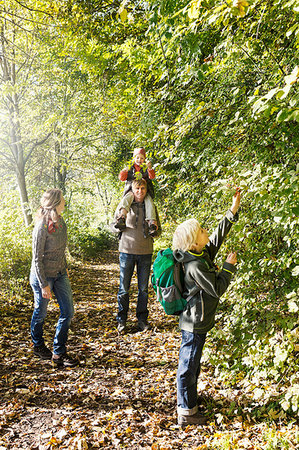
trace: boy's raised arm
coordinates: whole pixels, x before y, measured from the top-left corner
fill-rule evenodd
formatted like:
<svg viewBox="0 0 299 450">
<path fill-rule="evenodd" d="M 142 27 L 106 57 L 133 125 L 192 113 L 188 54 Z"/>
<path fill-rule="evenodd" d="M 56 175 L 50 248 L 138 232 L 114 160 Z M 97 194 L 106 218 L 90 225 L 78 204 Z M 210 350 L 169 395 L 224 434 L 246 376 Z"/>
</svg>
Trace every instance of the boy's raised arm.
<svg viewBox="0 0 299 450">
<path fill-rule="evenodd" d="M 230 209 L 221 221 L 216 229 L 209 238 L 209 242 L 206 246 L 209 252 L 211 258 L 213 261 L 225 237 L 228 233 L 233 223 L 238 220 L 238 214 L 237 214 L 240 204 L 240 191 L 238 191 L 233 195 L 232 205 Z"/>
<path fill-rule="evenodd" d="M 241 191 L 237 190 L 233 197 L 232 206 L 230 210 L 235 215 L 237 212 L 239 208 L 240 204 L 241 196 L 240 197 L 240 192 Z"/>
</svg>

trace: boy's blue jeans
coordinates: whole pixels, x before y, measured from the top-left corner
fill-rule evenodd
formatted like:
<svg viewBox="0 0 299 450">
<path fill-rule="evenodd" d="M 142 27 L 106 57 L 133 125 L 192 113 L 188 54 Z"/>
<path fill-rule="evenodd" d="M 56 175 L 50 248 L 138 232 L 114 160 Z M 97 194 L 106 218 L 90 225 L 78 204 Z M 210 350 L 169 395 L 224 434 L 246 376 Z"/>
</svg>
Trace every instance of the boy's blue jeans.
<svg viewBox="0 0 299 450">
<path fill-rule="evenodd" d="M 177 406 L 178 414 L 185 415 L 193 415 L 198 411 L 197 396 L 197 382 L 200 371 L 200 364 L 202 352 L 206 337 L 206 334 L 198 334 L 182 330 L 182 340 L 179 355 L 179 361 L 177 375 Z"/>
<path fill-rule="evenodd" d="M 62 354 L 66 353 L 66 345 L 70 324 L 74 314 L 74 310 L 72 294 L 70 282 L 67 274 L 59 274 L 55 277 L 47 277 L 47 280 L 51 289 L 54 293 L 60 308 L 60 316 L 57 323 L 53 346 L 54 354 Z M 47 314 L 47 310 L 49 299 L 42 298 L 42 291 L 35 273 L 31 270 L 30 277 L 30 282 L 34 295 L 34 309 L 31 321 L 31 335 L 34 346 L 44 345 L 43 330 L 44 321 Z"/>
<path fill-rule="evenodd" d="M 129 254 L 120 252 L 119 256 L 120 268 L 120 281 L 118 295 L 118 307 L 117 322 L 126 322 L 129 308 L 129 290 L 134 270 L 135 264 L 137 269 L 138 291 L 136 314 L 138 321 L 146 322 L 148 317 L 148 310 L 147 306 L 148 300 L 148 285 L 150 273 L 152 256 L 151 254 L 141 255 Z"/>
</svg>

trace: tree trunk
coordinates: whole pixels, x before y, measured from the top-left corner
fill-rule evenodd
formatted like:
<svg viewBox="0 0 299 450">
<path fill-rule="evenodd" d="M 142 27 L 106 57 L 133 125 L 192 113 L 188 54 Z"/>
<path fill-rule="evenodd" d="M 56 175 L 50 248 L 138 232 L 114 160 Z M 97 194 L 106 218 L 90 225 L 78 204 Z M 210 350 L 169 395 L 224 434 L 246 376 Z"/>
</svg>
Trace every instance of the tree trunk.
<svg viewBox="0 0 299 450">
<path fill-rule="evenodd" d="M 31 223 L 33 219 L 32 217 L 31 210 L 29 204 L 29 202 L 27 190 L 25 177 L 24 170 L 19 170 L 19 168 L 18 167 L 17 175 L 17 179 L 19 191 L 20 192 L 21 204 L 24 220 L 26 227 L 28 227 Z"/>
<path fill-rule="evenodd" d="M 54 170 L 54 186 L 60 189 L 61 189 L 64 195 L 66 191 L 65 182 L 66 184 L 67 169 L 65 164 L 65 160 L 63 163 L 63 157 L 60 143 L 56 139 L 55 144 L 55 152 L 56 160 Z"/>
<path fill-rule="evenodd" d="M 29 204 L 25 176 L 25 164 L 23 146 L 21 140 L 21 132 L 19 116 L 19 101 L 17 93 L 13 92 L 12 94 L 6 94 L 6 105 L 9 117 L 10 150 L 12 155 L 12 161 L 16 175 L 20 195 L 21 203 L 25 226 L 29 226 L 32 221 L 32 216 Z M 16 84 L 16 75 L 15 52 L 14 46 L 12 46 L 10 57 L 7 57 L 6 45 L 8 41 L 5 39 L 4 32 L 4 26 L 2 26 L 1 33 L 1 57 L 2 81 L 6 83 L 10 83 L 13 88 Z M 13 30 L 12 41 L 14 45 L 15 34 L 15 30 Z"/>
</svg>

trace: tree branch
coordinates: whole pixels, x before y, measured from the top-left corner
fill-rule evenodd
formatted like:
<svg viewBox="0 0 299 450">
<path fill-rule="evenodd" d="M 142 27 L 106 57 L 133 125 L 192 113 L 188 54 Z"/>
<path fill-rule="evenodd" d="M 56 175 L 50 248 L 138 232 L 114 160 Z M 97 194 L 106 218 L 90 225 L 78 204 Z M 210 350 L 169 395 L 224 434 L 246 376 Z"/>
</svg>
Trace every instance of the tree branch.
<svg viewBox="0 0 299 450">
<path fill-rule="evenodd" d="M 157 28 L 158 35 L 161 48 L 165 62 L 167 73 L 167 80 L 168 90 L 170 90 L 170 80 L 169 67 L 168 62 L 163 46 L 159 29 Z"/>
<path fill-rule="evenodd" d="M 52 18 L 54 17 L 49 13 L 45 11 L 40 10 L 32 8 L 28 7 L 30 6 L 25 5 L 21 2 L 17 0 L 13 0 L 22 7 L 30 11 L 35 12 L 39 12 L 43 14 L 45 14 Z"/>
<path fill-rule="evenodd" d="M 37 21 L 36 21 L 32 19 L 20 16 L 18 14 L 11 12 L 3 10 L 0 10 L 0 12 L 5 13 L 3 14 L 8 14 L 8 15 L 13 17 L 14 18 L 21 19 L 22 21 L 26 21 L 31 22 L 35 24 L 46 26 L 47 25 L 41 22 Z M 6 20 L 6 17 L 5 18 Z"/>
<path fill-rule="evenodd" d="M 28 153 L 24 159 L 24 165 L 26 164 L 30 157 L 32 153 L 36 147 L 41 145 L 47 141 L 47 140 L 53 132 L 54 131 L 49 132 L 47 136 L 43 139 L 41 141 L 34 143 L 31 149 Z"/>
</svg>

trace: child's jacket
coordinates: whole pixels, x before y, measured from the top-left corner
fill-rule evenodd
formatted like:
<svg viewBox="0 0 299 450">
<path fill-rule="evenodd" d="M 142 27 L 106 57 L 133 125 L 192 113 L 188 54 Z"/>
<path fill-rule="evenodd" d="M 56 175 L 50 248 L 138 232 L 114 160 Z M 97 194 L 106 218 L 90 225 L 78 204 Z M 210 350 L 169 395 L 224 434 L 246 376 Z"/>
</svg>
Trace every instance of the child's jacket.
<svg viewBox="0 0 299 450">
<path fill-rule="evenodd" d="M 238 213 L 234 216 L 232 212 L 228 211 L 216 229 L 210 237 L 209 242 L 200 254 L 188 251 L 176 250 L 174 252 L 175 259 L 179 262 L 184 264 L 185 272 L 185 276 L 184 280 L 185 284 L 183 294 L 184 298 L 191 297 L 180 317 L 179 324 L 181 329 L 186 331 L 200 333 L 205 333 L 212 329 L 215 323 L 215 315 L 220 297 L 227 289 L 233 274 L 236 272 L 236 267 L 228 262 L 224 262 L 222 270 L 218 271 L 213 263 L 215 257 L 225 237 L 229 231 L 233 222 L 238 221 Z"/>
<path fill-rule="evenodd" d="M 155 177 L 155 173 L 153 169 L 148 169 L 145 164 L 138 166 L 137 164 L 133 164 L 128 171 L 122 170 L 119 175 L 119 179 L 126 182 L 124 190 L 124 196 L 130 191 L 132 186 L 132 183 L 136 178 L 137 180 L 140 173 L 140 177 L 146 180 L 147 184 L 147 191 L 154 200 L 154 189 L 152 181 Z"/>
</svg>

